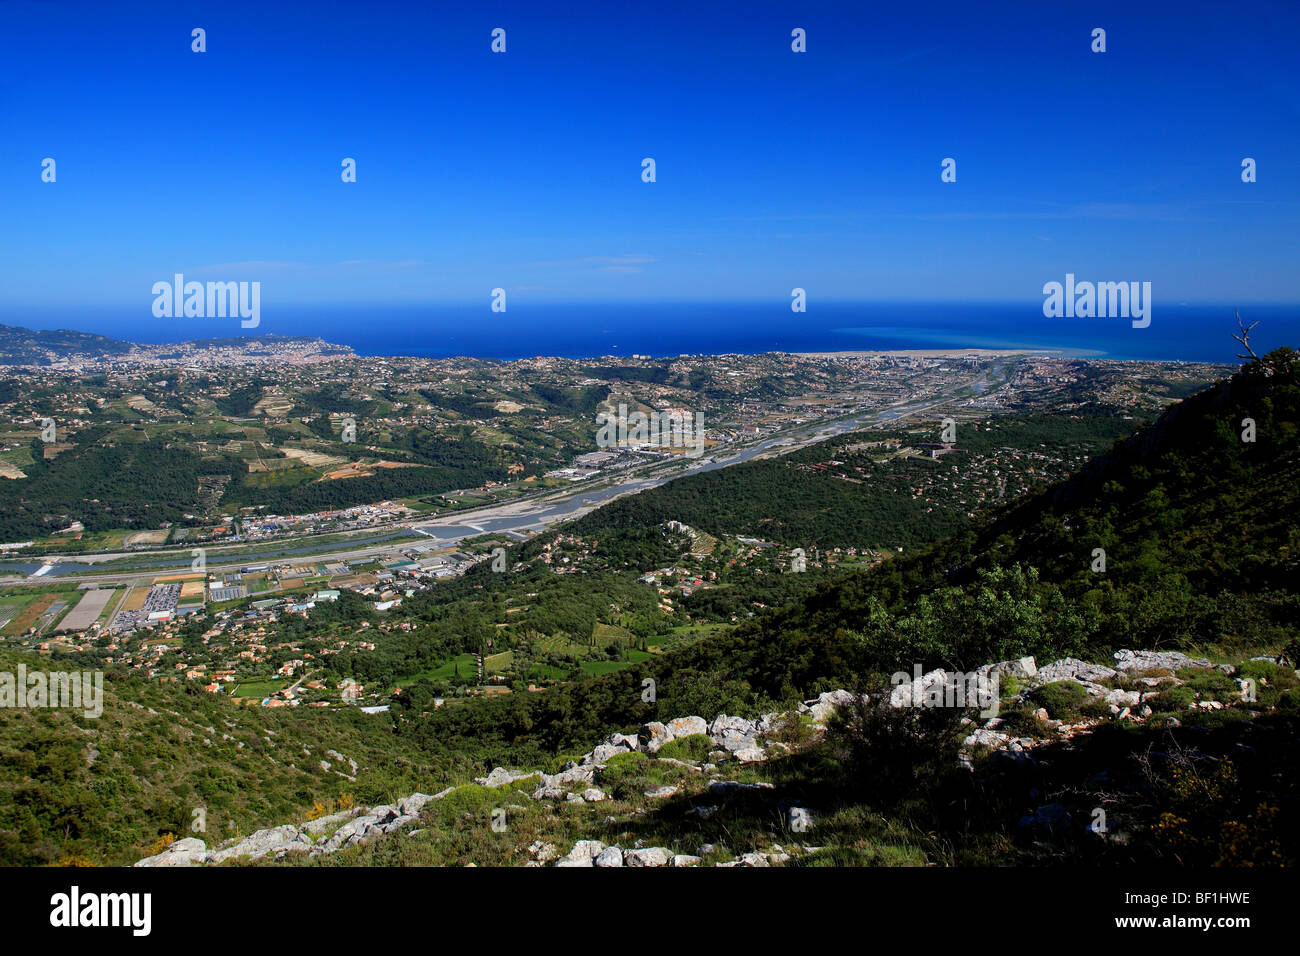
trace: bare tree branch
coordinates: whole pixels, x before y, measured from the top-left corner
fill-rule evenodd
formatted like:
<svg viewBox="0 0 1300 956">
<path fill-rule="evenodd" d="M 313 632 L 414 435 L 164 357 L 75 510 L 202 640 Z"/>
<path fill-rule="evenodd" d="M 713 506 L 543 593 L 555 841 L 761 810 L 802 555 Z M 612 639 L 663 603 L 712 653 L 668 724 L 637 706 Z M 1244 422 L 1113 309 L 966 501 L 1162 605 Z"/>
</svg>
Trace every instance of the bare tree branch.
<svg viewBox="0 0 1300 956">
<path fill-rule="evenodd" d="M 1256 354 L 1249 344 L 1248 339 L 1250 332 L 1259 324 L 1258 320 L 1247 327 L 1245 326 L 1238 310 L 1234 310 L 1238 325 L 1239 333 L 1231 336 L 1245 348 L 1248 354 L 1238 354 L 1238 358 L 1249 361 L 1250 360 L 1260 361 L 1260 357 Z"/>
</svg>

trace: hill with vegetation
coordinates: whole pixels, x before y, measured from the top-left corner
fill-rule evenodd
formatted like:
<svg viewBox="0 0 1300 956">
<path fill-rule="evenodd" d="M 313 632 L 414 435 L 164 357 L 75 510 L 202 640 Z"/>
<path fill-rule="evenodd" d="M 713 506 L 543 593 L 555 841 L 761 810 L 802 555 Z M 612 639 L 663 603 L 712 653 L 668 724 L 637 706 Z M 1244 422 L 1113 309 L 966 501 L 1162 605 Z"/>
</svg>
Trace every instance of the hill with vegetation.
<svg viewBox="0 0 1300 956">
<path fill-rule="evenodd" d="M 0 822 L 7 858 L 32 860 L 95 852 L 98 838 L 70 823 L 74 806 L 91 806 L 89 819 L 112 826 L 143 805 L 96 860 L 109 861 L 187 823 L 189 802 L 226 800 L 237 832 L 296 819 L 349 793 L 369 804 L 451 786 L 460 796 L 427 808 L 425 835 L 348 847 L 328 863 L 539 862 L 521 841 L 651 841 L 690 854 L 693 841 L 728 844 L 727 860 L 791 839 L 784 820 L 790 805 L 810 808 L 820 827 L 809 863 L 1133 861 L 1270 865 L 1295 861 L 1300 803 L 1296 755 L 1300 613 L 1296 590 L 1300 370 L 1295 352 L 1280 350 L 1179 403 L 1068 478 L 974 518 L 958 533 L 926 548 L 825 580 L 784 607 L 665 653 L 640 655 L 619 672 L 463 706 L 433 707 L 429 694 L 396 693 L 389 714 L 258 712 L 171 685 L 110 681 L 113 722 L 97 729 L 61 712 L 2 712 L 6 786 L 0 789 Z M 822 737 L 799 722 L 765 741 L 764 760 L 741 761 L 714 739 L 608 760 L 591 781 L 615 802 L 513 798 L 529 825 L 498 838 L 488 821 L 505 793 L 468 779 L 501 768 L 560 775 L 596 743 L 677 717 L 798 712 L 799 703 L 841 689 L 874 704 L 843 706 Z M 407 608 L 456 648 L 460 615 L 477 642 L 489 639 L 510 601 L 536 602 L 542 622 L 580 634 L 603 625 L 649 635 L 646 599 L 617 579 L 565 574 L 549 589 L 533 571 L 487 577 L 486 570 L 455 585 L 449 599 L 412 600 Z M 1009 661 L 999 724 L 986 724 L 967 708 L 880 707 L 894 671 L 967 670 Z M 319 768 L 320 748 L 334 749 L 374 768 L 355 785 Z M 1115 653 L 1133 649 L 1191 654 L 1125 669 Z M 1085 826 L 1096 808 L 1104 809 L 1124 839 L 1101 839 Z M 413 643 L 368 676 L 386 679 L 422 653 Z M 1052 666 L 1030 680 L 1015 662 L 1030 656 Z M 258 760 L 244 753 L 271 740 L 280 748 Z M 163 756 L 179 752 L 180 734 L 187 748 L 173 775 Z M 82 742 L 106 734 L 93 764 Z M 1005 746 L 981 748 L 979 734 L 992 735 Z M 671 798 L 645 794 L 676 786 Z"/>
<path fill-rule="evenodd" d="M 960 670 L 1026 655 L 1106 661 L 1122 648 L 1183 649 L 1241 668 L 1253 657 L 1300 661 L 1300 607 L 1294 585 L 1300 534 L 1295 524 L 1300 393 L 1295 352 L 1284 349 L 1245 366 L 1238 374 L 1186 400 L 1069 479 L 986 517 L 974 527 L 929 549 L 826 584 L 780 612 L 606 678 L 567 685 L 534 699 L 518 698 L 412 721 L 408 733 L 449 746 L 477 749 L 488 763 L 539 762 L 614 729 L 626 730 L 666 714 L 759 713 L 832 688 L 875 686 L 893 671 L 943 667 Z M 1278 783 L 1261 754 L 1229 727 L 1224 734 L 1267 801 L 1284 800 L 1294 811 L 1294 785 Z M 1269 713 L 1271 762 L 1294 760 L 1283 741 L 1292 716 Z M 1207 732 L 1247 716 L 1248 711 L 1195 711 L 1184 719 Z M 1152 742 L 1138 735 L 1107 757 L 1116 768 Z M 1274 690 L 1292 684 L 1285 667 L 1272 675 Z M 1294 708 L 1295 693 L 1275 697 L 1269 707 Z M 642 699 L 645 679 L 656 682 L 656 702 Z M 1146 737 L 1162 735 L 1144 724 Z"/>
<path fill-rule="evenodd" d="M 91 357 L 115 357 L 129 352 L 135 347 L 130 343 L 95 334 L 66 330 L 33 330 L 0 324 L 0 365 L 42 364 L 46 365 L 74 354 Z"/>
<path fill-rule="evenodd" d="M 308 811 L 316 803 L 326 806 L 381 801 L 417 787 L 431 772 L 458 773 L 455 763 L 437 764 L 372 717 L 357 710 L 264 709 L 202 692 L 197 686 L 149 681 L 109 669 L 104 677 L 102 715 L 89 718 L 81 709 L 0 707 L 0 865 L 37 865 L 57 863 L 124 865 L 179 836 L 202 834 L 211 840 L 232 836 Z M 0 672 L 76 671 L 75 663 L 0 650 Z"/>
</svg>

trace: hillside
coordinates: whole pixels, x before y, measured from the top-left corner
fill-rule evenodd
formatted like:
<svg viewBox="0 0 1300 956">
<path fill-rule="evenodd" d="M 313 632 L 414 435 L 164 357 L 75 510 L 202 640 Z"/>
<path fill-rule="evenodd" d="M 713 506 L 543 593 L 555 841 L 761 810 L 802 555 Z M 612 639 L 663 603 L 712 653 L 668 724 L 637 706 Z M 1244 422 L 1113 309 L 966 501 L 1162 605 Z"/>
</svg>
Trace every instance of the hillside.
<svg viewBox="0 0 1300 956">
<path fill-rule="evenodd" d="M 972 737 L 969 710 L 858 710 L 833 726 L 826 742 L 748 770 L 836 820 L 840 862 L 884 862 L 881 828 L 908 836 L 887 844 L 936 862 L 1047 861 L 1064 852 L 1079 860 L 1274 865 L 1297 859 L 1297 786 L 1295 742 L 1300 622 L 1295 591 L 1297 448 L 1300 396 L 1295 353 L 1282 349 L 1182 403 L 1063 483 L 986 518 L 970 531 L 922 553 L 832 582 L 779 613 L 609 677 L 468 711 L 434 714 L 402 732 L 477 751 L 489 765 L 538 767 L 611 731 L 626 731 L 683 713 L 759 715 L 840 686 L 876 691 L 889 673 L 1010 663 L 1002 713 Z M 622 839 L 639 814 L 681 837 L 681 814 L 694 812 L 698 799 L 663 810 L 634 798 L 627 816 L 584 833 Z M 780 815 L 759 807 L 732 821 L 737 829 L 758 827 L 755 844 L 781 839 Z M 1096 807 L 1123 821 L 1123 840 L 1094 840 L 1085 828 Z M 951 762 L 963 737 L 994 750 L 963 774 Z M 1014 664 L 1029 655 L 1056 663 L 1040 672 Z M 1246 418 L 1254 420 L 1254 442 L 1241 439 Z M 658 697 L 646 703 L 644 679 L 653 679 Z M 1106 550 L 1104 571 L 1093 549 Z"/>
<path fill-rule="evenodd" d="M 210 839 L 239 834 L 306 811 L 316 800 L 326 804 L 379 801 L 413 789 L 435 767 L 454 775 L 456 763 L 432 760 L 393 736 L 383 722 L 356 711 L 263 710 L 172 683 L 149 682 L 110 671 L 104 676 L 102 716 L 88 718 L 82 710 L 0 707 L 0 865 L 35 865 L 72 861 L 104 865 L 129 863 L 161 840 L 201 833 Z M 75 664 L 0 651 L 0 672 L 16 675 L 20 664 L 32 670 L 79 671 Z M 197 830 L 198 810 L 204 811 L 204 830 Z"/>
<path fill-rule="evenodd" d="M 40 364 L 45 365 L 65 359 L 72 355 L 100 358 L 118 356 L 129 352 L 135 347 L 130 343 L 99 335 L 68 330 L 33 330 L 0 324 L 0 365 Z"/>
<path fill-rule="evenodd" d="M 1106 656 L 1119 647 L 1188 648 L 1211 642 L 1233 652 L 1283 647 L 1295 639 L 1300 622 L 1293 581 L 1296 562 L 1297 431 L 1300 409 L 1294 354 L 1287 350 L 1171 408 L 1164 416 L 1099 458 L 1083 474 L 982 519 L 975 527 L 929 549 L 829 583 L 779 612 L 612 678 L 551 692 L 540 699 L 495 703 L 496 717 L 484 713 L 431 717 L 438 736 L 462 735 L 485 748 L 497 741 L 555 749 L 609 728 L 654 717 L 632 690 L 645 675 L 658 681 L 660 700 L 680 712 L 752 711 L 911 665 L 969 667 L 1028 654 Z M 1245 417 L 1256 418 L 1256 443 L 1241 443 L 1239 422 Z M 1106 571 L 1091 571 L 1096 547 L 1106 549 Z"/>
<path fill-rule="evenodd" d="M 789 606 L 683 648 L 641 658 L 616 674 L 437 710 L 421 695 L 395 695 L 388 717 L 367 720 L 354 712 L 267 714 L 168 686 L 111 682 L 105 727 L 89 728 L 63 713 L 0 713 L 8 783 L 0 802 L 7 854 L 89 852 L 101 841 L 69 821 L 83 803 L 104 826 L 130 819 L 99 859 L 117 861 L 185 823 L 188 800 L 229 807 L 235 837 L 337 808 L 340 794 L 391 809 L 406 796 L 452 787 L 457 798 L 391 814 L 428 833 L 421 839 L 357 839 L 320 863 L 540 862 L 530 845 L 586 840 L 671 848 L 675 855 L 696 855 L 694 842 L 726 843 L 725 862 L 791 842 L 784 816 L 791 806 L 811 808 L 821 844 L 838 863 L 1013 863 L 1057 859 L 1273 864 L 1296 860 L 1298 804 L 1296 762 L 1300 612 L 1295 591 L 1300 385 L 1295 353 L 1283 349 L 1174 407 L 1066 480 L 975 520 L 966 530 L 927 549 L 825 582 Z M 716 740 L 681 744 L 670 751 L 615 757 L 589 781 L 613 800 L 515 801 L 528 828 L 489 844 L 487 816 L 503 798 L 468 780 L 567 773 L 593 744 L 690 714 L 712 725 L 726 715 L 771 716 L 842 688 L 841 703 L 869 693 L 872 706 L 845 705 L 824 736 L 795 725 L 748 735 L 764 757 L 745 760 Z M 995 663 L 1005 675 L 998 716 L 987 722 L 968 708 L 892 708 L 881 691 L 893 671 L 973 670 Z M 593 610 L 571 603 L 589 581 L 556 589 L 546 613 L 588 628 Z M 313 769 L 325 747 L 369 765 L 355 784 Z M 1123 841 L 1097 841 L 1084 830 L 1096 807 L 1122 823 Z M 730 780 L 776 791 L 760 800 L 717 801 L 712 788 Z M 207 755 L 188 742 L 219 719 L 232 737 Z M 88 766 L 80 735 L 104 734 L 113 762 Z M 241 751 L 273 741 L 275 762 L 248 759 Z M 604 609 L 627 598 L 596 590 L 590 600 Z M 189 756 L 172 769 L 163 758 L 182 742 Z M 455 594 L 472 605 L 477 582 L 467 577 Z M 717 805 L 723 815 L 707 826 L 698 808 Z M 1241 440 L 1246 417 L 1254 420 L 1254 441 Z M 673 798 L 646 794 L 675 786 Z"/>
<path fill-rule="evenodd" d="M 214 842 L 194 837 L 174 842 L 136 866 L 275 864 L 367 866 L 454 865 L 619 867 L 1044 864 L 1067 852 L 1076 863 L 1111 864 L 1152 861 L 1241 866 L 1295 863 L 1298 832 L 1289 810 L 1296 804 L 1300 679 L 1266 659 L 1219 665 L 1177 653 L 1125 650 L 1108 665 L 1061 659 L 1039 668 L 1033 658 L 998 663 L 990 671 L 1003 681 L 1001 711 L 970 732 L 974 710 L 912 707 L 914 689 L 904 686 L 868 699 L 841 689 L 753 719 L 723 714 L 646 722 L 634 734 L 609 733 L 581 754 L 560 755 L 545 764 L 500 766 L 470 783 L 443 786 L 445 779 L 390 803 L 306 815 L 237 839 Z M 1237 680 L 1268 689 L 1254 701 L 1235 700 Z"/>
<path fill-rule="evenodd" d="M 663 521 L 677 520 L 717 536 L 728 534 L 754 535 L 807 550 L 854 546 L 915 549 L 967 528 L 974 512 L 1065 475 L 1087 459 L 1101 453 L 1139 425 L 1121 408 L 1093 401 L 1069 410 L 1000 416 L 961 422 L 953 455 L 930 459 L 909 446 L 939 439 L 939 428 L 926 425 L 859 431 L 782 455 L 688 476 L 605 505 L 574 524 L 574 532 L 602 536 L 606 552 L 619 548 L 618 536 L 632 536 Z"/>
<path fill-rule="evenodd" d="M 101 335 L 70 330 L 36 330 L 0 324 L 0 365 L 48 365 L 63 361 L 75 356 L 81 359 L 111 359 L 146 348 L 163 355 L 171 353 L 178 355 L 185 351 L 234 348 L 245 350 L 250 354 L 267 354 L 276 347 L 314 345 L 321 354 L 351 355 L 351 347 L 330 344 L 311 336 L 288 336 L 271 333 L 254 336 L 218 337 L 188 341 L 171 346 L 140 346 L 134 343 Z"/>
</svg>

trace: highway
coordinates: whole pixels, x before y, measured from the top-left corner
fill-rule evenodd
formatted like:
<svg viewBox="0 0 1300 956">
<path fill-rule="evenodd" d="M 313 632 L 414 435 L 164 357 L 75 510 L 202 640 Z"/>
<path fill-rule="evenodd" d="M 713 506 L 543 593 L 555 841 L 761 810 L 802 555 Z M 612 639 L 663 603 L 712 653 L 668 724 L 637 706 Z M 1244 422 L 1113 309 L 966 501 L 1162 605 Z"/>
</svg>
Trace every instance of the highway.
<svg viewBox="0 0 1300 956">
<path fill-rule="evenodd" d="M 982 392 L 993 386 L 992 375 L 1004 366 L 999 362 L 969 379 L 955 382 L 940 395 L 920 402 L 910 400 L 836 420 L 798 426 L 723 455 L 687 465 L 679 459 L 649 464 L 604 486 L 565 490 L 439 517 L 402 522 L 381 530 L 390 540 L 376 541 L 374 528 L 356 533 L 367 541 L 350 546 L 323 545 L 320 550 L 311 549 L 309 536 L 286 537 L 280 550 L 234 553 L 223 560 L 222 552 L 241 551 L 241 545 L 205 549 L 206 572 L 221 575 L 255 564 L 354 562 L 389 554 L 423 544 L 446 549 L 465 539 L 492 532 L 520 538 L 583 515 L 612 500 L 666 483 L 676 478 L 782 454 L 856 429 L 885 427 L 951 401 L 968 391 Z M 143 584 L 160 575 L 183 573 L 190 569 L 192 557 L 190 548 L 154 552 L 52 556 L 0 563 L 0 573 L 11 573 L 5 584 L 45 584 L 70 577 L 78 582 L 106 585 Z M 97 565 L 127 559 L 138 566 L 120 571 Z M 46 563 L 54 566 L 37 578 L 34 572 Z M 415 535 L 393 539 L 403 528 Z"/>
</svg>

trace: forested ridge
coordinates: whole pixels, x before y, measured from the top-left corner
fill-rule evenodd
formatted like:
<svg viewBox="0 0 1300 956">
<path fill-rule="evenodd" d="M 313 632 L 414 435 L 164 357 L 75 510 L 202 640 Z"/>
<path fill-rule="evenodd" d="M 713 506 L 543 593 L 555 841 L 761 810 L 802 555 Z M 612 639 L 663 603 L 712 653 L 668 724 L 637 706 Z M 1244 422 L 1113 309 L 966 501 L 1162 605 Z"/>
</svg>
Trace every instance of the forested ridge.
<svg viewBox="0 0 1300 956">
<path fill-rule="evenodd" d="M 551 753 L 614 728 L 679 713 L 748 712 L 920 663 L 926 666 L 972 667 L 1018 655 L 1106 654 L 1119 647 L 1184 648 L 1207 642 L 1244 648 L 1291 644 L 1292 660 L 1299 656 L 1300 604 L 1295 588 L 1300 532 L 1294 520 L 1300 475 L 1297 449 L 1300 397 L 1295 353 L 1285 348 L 1171 408 L 1160 419 L 1098 458 L 1083 474 L 983 518 L 975 527 L 930 548 L 824 585 L 787 608 L 708 640 L 607 677 L 566 685 L 539 696 L 492 702 L 471 711 L 434 714 L 416 731 L 445 747 L 460 739 L 501 755 L 523 747 Z M 636 689 L 646 676 L 658 682 L 658 705 L 643 703 Z M 1092 571 L 1096 547 L 1106 550 L 1106 571 Z M 1242 442 L 1243 420 L 1255 421 L 1255 442 Z"/>
</svg>

